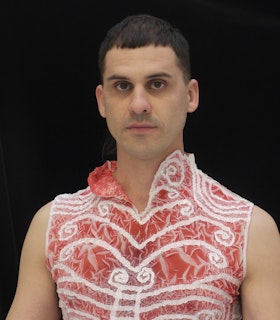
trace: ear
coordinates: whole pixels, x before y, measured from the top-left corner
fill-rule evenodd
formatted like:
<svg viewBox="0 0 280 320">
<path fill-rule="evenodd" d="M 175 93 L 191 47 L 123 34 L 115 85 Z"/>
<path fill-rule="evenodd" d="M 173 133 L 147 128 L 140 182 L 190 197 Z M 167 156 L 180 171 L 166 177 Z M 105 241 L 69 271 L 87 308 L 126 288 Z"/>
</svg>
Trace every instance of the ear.
<svg viewBox="0 0 280 320">
<path fill-rule="evenodd" d="M 187 112 L 190 113 L 194 112 L 197 108 L 199 103 L 199 90 L 198 81 L 195 79 L 191 79 L 188 84 L 188 108 Z"/>
<path fill-rule="evenodd" d="M 103 92 L 103 87 L 101 84 L 97 86 L 95 92 L 97 102 L 100 115 L 104 118 L 106 118 L 105 106 Z"/>
</svg>

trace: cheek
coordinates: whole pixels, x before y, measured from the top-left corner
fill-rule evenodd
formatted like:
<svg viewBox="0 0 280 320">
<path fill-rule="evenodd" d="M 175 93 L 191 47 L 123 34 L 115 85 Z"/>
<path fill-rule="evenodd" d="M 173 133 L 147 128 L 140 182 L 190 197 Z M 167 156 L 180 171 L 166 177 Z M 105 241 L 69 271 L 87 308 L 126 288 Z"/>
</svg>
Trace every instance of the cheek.
<svg viewBox="0 0 280 320">
<path fill-rule="evenodd" d="M 107 125 L 109 130 L 114 137 L 116 135 L 118 131 L 121 126 L 121 121 L 119 117 L 118 113 L 113 112 L 113 110 L 106 110 L 106 115 L 107 113 L 106 119 Z"/>
<path fill-rule="evenodd" d="M 187 116 L 187 112 L 184 111 L 186 110 L 181 109 L 180 111 L 171 113 L 169 119 L 167 119 L 172 127 L 171 129 L 174 133 L 175 134 L 181 134 L 181 133 L 184 129 L 186 121 Z"/>
<path fill-rule="evenodd" d="M 168 121 L 172 121 L 173 123 L 177 123 L 178 126 L 183 124 L 184 123 L 185 123 L 187 115 L 187 111 L 185 106 L 183 105 L 175 109 L 171 109 L 168 115 L 167 120 Z"/>
</svg>

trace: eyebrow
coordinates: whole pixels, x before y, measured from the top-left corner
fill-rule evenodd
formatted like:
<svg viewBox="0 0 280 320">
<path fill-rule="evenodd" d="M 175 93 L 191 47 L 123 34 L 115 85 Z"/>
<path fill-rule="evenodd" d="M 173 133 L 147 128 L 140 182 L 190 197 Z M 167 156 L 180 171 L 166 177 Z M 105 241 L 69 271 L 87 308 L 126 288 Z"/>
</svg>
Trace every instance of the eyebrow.
<svg viewBox="0 0 280 320">
<path fill-rule="evenodd" d="M 150 79 L 163 77 L 168 78 L 172 78 L 172 75 L 168 73 L 164 72 L 160 72 L 149 75 L 145 78 Z M 125 76 L 116 74 L 114 74 L 110 76 L 105 80 L 109 81 L 116 80 L 129 80 L 129 78 Z"/>
<path fill-rule="evenodd" d="M 106 79 L 107 81 L 118 80 L 127 80 L 130 78 L 121 75 L 115 74 L 112 75 Z"/>
</svg>

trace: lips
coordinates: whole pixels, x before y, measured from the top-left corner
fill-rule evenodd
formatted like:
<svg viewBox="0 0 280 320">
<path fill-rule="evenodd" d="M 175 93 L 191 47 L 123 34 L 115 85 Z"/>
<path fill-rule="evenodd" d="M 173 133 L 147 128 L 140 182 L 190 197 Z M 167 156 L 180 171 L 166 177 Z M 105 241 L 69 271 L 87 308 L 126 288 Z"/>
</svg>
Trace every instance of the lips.
<svg viewBox="0 0 280 320">
<path fill-rule="evenodd" d="M 155 128 L 155 126 L 150 124 L 142 123 L 134 123 L 129 125 L 128 124 L 127 129 L 135 129 L 133 128 L 139 129 L 144 128 L 142 129 L 147 128 Z"/>
<path fill-rule="evenodd" d="M 132 132 L 137 133 L 146 133 L 152 130 L 152 129 L 156 128 L 156 126 L 149 123 L 131 123 L 125 128 Z"/>
</svg>

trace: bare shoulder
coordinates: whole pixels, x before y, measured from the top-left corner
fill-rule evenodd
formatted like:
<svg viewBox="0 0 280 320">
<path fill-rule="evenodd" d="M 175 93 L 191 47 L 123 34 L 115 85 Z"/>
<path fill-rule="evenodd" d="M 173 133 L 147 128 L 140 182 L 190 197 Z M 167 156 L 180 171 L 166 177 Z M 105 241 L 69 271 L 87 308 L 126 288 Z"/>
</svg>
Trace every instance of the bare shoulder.
<svg viewBox="0 0 280 320">
<path fill-rule="evenodd" d="M 280 312 L 280 236 L 278 227 L 273 217 L 267 212 L 258 206 L 254 206 L 249 230 L 247 252 L 246 274 L 241 287 L 241 294 L 243 319 L 247 320 L 264 320 L 262 319 L 271 320 L 278 319 Z"/>
<path fill-rule="evenodd" d="M 280 255 L 280 236 L 278 227 L 274 218 L 268 212 L 261 208 L 255 205 L 253 208 L 251 221 L 249 229 L 248 246 L 248 254 L 253 253 L 255 257 L 258 251 L 263 253 L 278 249 Z M 277 252 L 274 253 L 277 254 Z"/>
<path fill-rule="evenodd" d="M 275 221 L 271 214 L 266 211 L 258 206 L 256 205 L 254 205 L 252 215 L 252 220 L 256 222 L 265 222 L 269 223 L 270 226 L 277 226 Z"/>
<path fill-rule="evenodd" d="M 256 241 L 258 240 L 258 241 L 266 239 L 266 241 L 275 240 L 275 244 L 279 243 L 280 239 L 280 236 L 278 227 L 274 218 L 266 211 L 258 206 L 254 205 L 252 215 L 249 231 L 249 240 L 250 242 L 250 238 Z"/>
<path fill-rule="evenodd" d="M 250 278 L 258 275 L 259 277 L 269 273 L 270 271 L 274 273 L 279 274 L 280 259 L 280 236 L 278 227 L 272 215 L 258 206 L 254 206 L 253 209 L 251 221 L 249 229 L 248 239 L 247 254 L 247 271 L 246 278 Z"/>
<path fill-rule="evenodd" d="M 247 273 L 246 278 L 256 277 L 254 276 L 263 277 L 269 275 L 279 275 L 280 257 L 280 236 L 278 227 L 275 220 L 268 212 L 257 206 L 254 206 L 250 225 L 249 230 L 248 238 L 247 255 Z M 279 282 L 279 276 L 277 279 Z"/>
<path fill-rule="evenodd" d="M 45 320 L 56 320 L 60 318 L 60 311 L 58 307 L 58 302 L 55 284 L 52 278 L 51 273 L 46 264 L 46 256 L 45 252 L 46 240 L 46 232 L 48 225 L 52 203 L 51 201 L 40 208 L 34 215 L 27 232 L 23 245 L 20 260 L 18 281 L 14 299 L 6 319 L 9 320 L 15 320 L 19 319 L 26 320 L 34 320 L 38 319 Z"/>
<path fill-rule="evenodd" d="M 22 252 L 24 255 L 29 252 L 37 251 L 38 257 L 43 257 L 45 253 L 45 237 L 48 226 L 51 210 L 52 200 L 41 207 L 34 215 L 29 226 L 23 245 Z"/>
<path fill-rule="evenodd" d="M 34 215 L 31 222 L 24 240 L 21 255 L 20 267 L 20 271 L 25 269 L 29 270 L 31 265 L 31 264 L 45 268 L 45 254 L 46 236 L 52 203 L 53 202 L 49 202 L 41 207 Z"/>
<path fill-rule="evenodd" d="M 31 257 L 33 261 L 36 257 L 42 261 L 44 261 L 45 249 L 45 245 L 46 233 L 48 225 L 50 214 L 52 203 L 52 201 L 44 205 L 37 211 L 33 217 L 24 240 L 22 251 L 22 255 L 21 260 L 24 260 L 24 257 L 31 255 L 27 260 L 29 264 Z"/>
<path fill-rule="evenodd" d="M 51 209 L 53 201 L 50 201 L 41 207 L 35 214 L 31 222 L 31 226 L 35 224 L 38 226 L 39 225 L 43 226 L 41 227 L 47 226 L 49 220 L 50 214 Z"/>
</svg>

